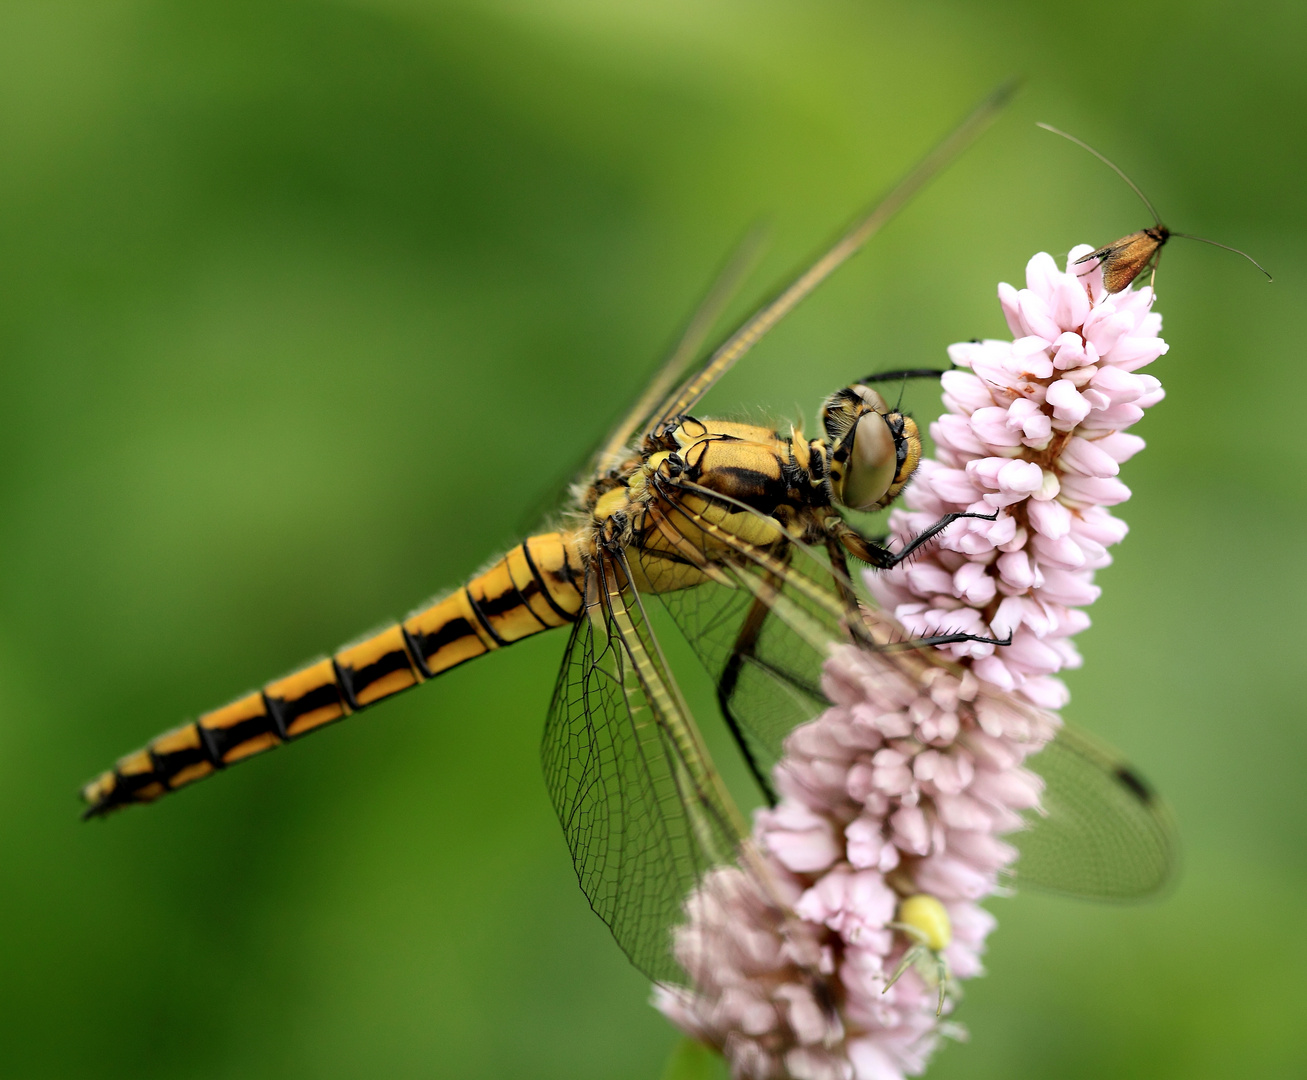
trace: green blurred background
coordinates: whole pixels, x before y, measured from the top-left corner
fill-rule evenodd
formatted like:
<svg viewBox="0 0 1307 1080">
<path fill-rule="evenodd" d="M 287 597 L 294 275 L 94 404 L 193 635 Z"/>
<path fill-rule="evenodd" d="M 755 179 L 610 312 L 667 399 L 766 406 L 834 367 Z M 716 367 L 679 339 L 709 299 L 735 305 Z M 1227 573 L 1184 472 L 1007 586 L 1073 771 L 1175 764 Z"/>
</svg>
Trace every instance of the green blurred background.
<svg viewBox="0 0 1307 1080">
<path fill-rule="evenodd" d="M 1174 801 L 1187 844 L 1184 880 L 1164 903 L 1117 910 L 1031 896 L 995 901 L 988 977 L 971 984 L 959 1014 L 974 1036 L 939 1055 L 933 1078 L 1286 1077 L 1307 1074 L 1304 661 L 1303 190 L 1307 80 L 1301 3 L 916 3 L 536 0 L 523 3 L 6 0 L 0 7 L 0 709 L 0 1074 L 18 1077 L 657 1077 L 675 1037 L 579 892 L 539 774 L 536 749 L 562 640 L 540 637 L 164 803 L 88 826 L 77 823 L 76 785 L 150 736 L 412 607 L 515 540 L 662 354 L 722 258 L 753 221 L 770 221 L 774 243 L 748 291 L 754 298 L 795 266 L 1005 76 L 1026 74 L 1024 94 L 988 136 L 713 393 L 714 409 L 810 421 L 821 396 L 871 368 L 940 363 L 950 341 L 1004 333 L 995 282 L 1020 282 L 1030 254 L 1107 241 L 1148 222 L 1130 192 L 1088 155 L 1034 128 L 1043 119 L 1078 132 L 1128 168 L 1176 227 L 1251 249 L 1278 277 L 1271 287 L 1235 256 L 1181 241 L 1168 248 L 1159 283 L 1171 354 L 1154 366 L 1170 395 L 1140 427 L 1151 447 L 1127 467 L 1132 532 L 1102 584 L 1068 716 L 1121 745 Z M 704 678 L 680 664 L 707 728 L 717 725 Z M 929 419 L 938 391 L 921 386 L 909 404 Z"/>
</svg>

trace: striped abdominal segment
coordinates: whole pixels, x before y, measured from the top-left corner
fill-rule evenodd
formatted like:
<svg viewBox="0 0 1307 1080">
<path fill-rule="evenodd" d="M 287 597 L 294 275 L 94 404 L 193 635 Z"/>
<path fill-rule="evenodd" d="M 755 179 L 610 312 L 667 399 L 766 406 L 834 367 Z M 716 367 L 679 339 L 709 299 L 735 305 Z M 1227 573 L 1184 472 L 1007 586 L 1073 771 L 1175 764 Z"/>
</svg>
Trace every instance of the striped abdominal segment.
<svg viewBox="0 0 1307 1080">
<path fill-rule="evenodd" d="M 521 639 L 575 621 L 583 607 L 583 568 L 577 534 L 550 533 L 529 538 L 464 586 L 406 619 L 216 710 L 154 739 L 148 746 L 125 757 L 82 789 L 88 816 L 97 816 L 134 802 L 148 802 L 221 769 L 359 711 L 478 656 Z"/>
</svg>

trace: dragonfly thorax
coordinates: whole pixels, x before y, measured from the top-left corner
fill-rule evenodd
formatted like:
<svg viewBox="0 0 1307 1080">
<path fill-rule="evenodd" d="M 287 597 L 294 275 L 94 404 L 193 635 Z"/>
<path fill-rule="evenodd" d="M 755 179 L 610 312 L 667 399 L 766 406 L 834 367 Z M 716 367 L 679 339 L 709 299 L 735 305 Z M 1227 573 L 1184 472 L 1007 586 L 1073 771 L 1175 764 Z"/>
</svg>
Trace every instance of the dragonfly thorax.
<svg viewBox="0 0 1307 1080">
<path fill-rule="evenodd" d="M 639 544 L 658 519 L 676 513 L 667 495 L 669 486 L 677 487 L 679 498 L 696 489 L 705 497 L 720 496 L 767 517 L 790 521 L 804 507 L 830 507 L 829 464 L 831 451 L 824 440 L 807 440 L 793 428 L 787 438 L 772 428 L 729 421 L 682 417 L 647 438 L 639 453 L 590 487 L 584 500 L 594 535 L 622 545 Z M 749 524 L 741 519 L 733 527 L 749 531 Z"/>
</svg>

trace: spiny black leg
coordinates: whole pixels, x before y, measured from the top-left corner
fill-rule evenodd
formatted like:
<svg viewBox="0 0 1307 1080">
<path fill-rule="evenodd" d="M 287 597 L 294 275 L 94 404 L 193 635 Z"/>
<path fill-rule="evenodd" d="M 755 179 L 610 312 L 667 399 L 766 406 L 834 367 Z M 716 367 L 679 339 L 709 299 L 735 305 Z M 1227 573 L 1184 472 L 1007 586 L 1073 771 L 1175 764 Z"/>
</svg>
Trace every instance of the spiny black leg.
<svg viewBox="0 0 1307 1080">
<path fill-rule="evenodd" d="M 892 568 L 911 556 L 916 550 L 929 541 L 955 520 L 969 518 L 991 521 L 996 521 L 998 514 L 996 510 L 993 514 L 983 514 L 972 512 L 957 512 L 947 514 L 917 535 L 897 554 L 892 555 L 892 561 L 884 568 Z"/>
<path fill-rule="evenodd" d="M 860 604 L 850 585 L 851 578 L 838 531 L 827 535 L 827 549 L 833 568 L 838 572 L 832 575 L 838 593 L 845 606 L 852 636 L 860 643 L 878 649 L 885 647 L 876 644 L 867 631 L 862 619 Z M 891 643 L 894 647 L 913 648 L 967 642 L 974 642 L 998 645 L 1010 645 L 1012 641 L 1011 633 L 1004 639 L 958 631 Z"/>
<path fill-rule="evenodd" d="M 881 649 L 912 649 L 966 642 L 972 642 L 1002 646 L 1010 645 L 1013 639 L 1011 630 L 1006 638 L 1001 639 L 983 635 L 960 632 L 947 633 L 918 638 L 910 638 L 880 646 Z"/>
<path fill-rule="evenodd" d="M 752 655 L 765 620 L 770 612 L 770 607 L 761 596 L 755 597 L 717 684 L 717 698 L 724 718 L 743 756 L 748 767 L 769 805 L 774 807 L 779 800 L 770 780 L 760 766 L 731 708 L 730 702 L 737 688 L 744 661 Z"/>
<path fill-rule="evenodd" d="M 833 517 L 827 522 L 827 528 L 840 545 L 856 558 L 878 569 L 890 569 L 901 563 L 955 520 L 967 518 L 995 521 L 998 513 L 984 514 L 972 512 L 957 512 L 947 514 L 916 536 L 900 552 L 893 552 L 881 542 L 865 537 L 841 518 Z"/>
</svg>

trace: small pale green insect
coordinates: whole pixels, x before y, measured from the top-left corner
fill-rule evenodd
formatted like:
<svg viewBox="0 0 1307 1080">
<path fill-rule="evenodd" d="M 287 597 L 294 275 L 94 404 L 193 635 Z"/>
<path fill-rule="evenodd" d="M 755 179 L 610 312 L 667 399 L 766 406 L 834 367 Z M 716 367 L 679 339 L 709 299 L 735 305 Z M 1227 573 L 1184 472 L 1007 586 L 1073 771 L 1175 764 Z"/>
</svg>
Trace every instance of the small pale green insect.
<svg viewBox="0 0 1307 1080">
<path fill-rule="evenodd" d="M 948 991 L 952 988 L 956 996 L 956 987 L 951 978 L 947 962 L 942 953 L 952 940 L 951 920 L 946 909 L 940 900 L 932 895 L 923 893 L 910 896 L 900 901 L 897 920 L 887 925 L 905 935 L 912 943 L 904 954 L 897 968 L 885 985 L 882 993 L 888 991 L 909 967 L 915 966 L 922 978 L 930 985 L 938 987 L 939 995 L 937 1016 L 941 1015 Z"/>
<path fill-rule="evenodd" d="M 918 941 L 931 951 L 938 952 L 946 948 L 950 944 L 952 936 L 951 920 L 943 904 L 934 896 L 922 893 L 908 897 L 899 904 L 898 921 L 903 927 L 917 931 Z"/>
</svg>

